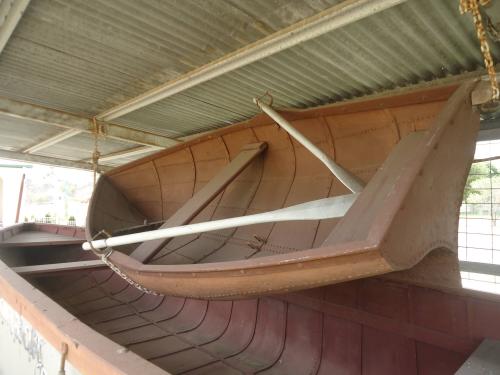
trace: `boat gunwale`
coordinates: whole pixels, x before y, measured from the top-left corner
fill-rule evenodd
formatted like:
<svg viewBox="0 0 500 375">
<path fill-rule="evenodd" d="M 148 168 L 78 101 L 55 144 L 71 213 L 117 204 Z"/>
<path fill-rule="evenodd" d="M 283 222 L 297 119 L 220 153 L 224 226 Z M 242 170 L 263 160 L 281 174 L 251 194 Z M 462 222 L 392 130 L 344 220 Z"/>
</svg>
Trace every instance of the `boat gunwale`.
<svg viewBox="0 0 500 375">
<path fill-rule="evenodd" d="M 472 105 L 470 96 L 478 80 L 468 80 L 458 87 L 448 88 L 446 102 L 428 129 L 417 136 L 404 137 L 398 145 L 409 143 L 414 153 L 411 159 L 405 156 L 406 164 L 398 164 L 390 154 L 373 179 L 381 173 L 377 183 L 368 185 L 340 223 L 352 225 L 357 221 L 349 214 L 358 204 L 366 208 L 367 199 L 378 199 L 385 202 L 385 210 L 376 209 L 358 232 L 352 236 L 335 238 L 335 227 L 321 246 L 292 252 L 261 257 L 204 263 L 184 264 L 144 264 L 119 251 L 110 253 L 108 260 L 136 282 L 158 292 L 198 298 L 229 298 L 282 292 L 315 287 L 345 280 L 368 277 L 409 268 L 417 263 L 435 249 L 444 248 L 456 253 L 453 241 L 435 241 L 431 243 L 423 243 L 424 248 L 408 260 L 397 261 L 391 252 L 394 246 L 385 249 L 384 242 L 405 198 L 411 190 L 414 182 L 444 133 L 459 113 L 465 99 L 466 105 Z M 205 141 L 250 127 L 270 125 L 268 121 L 255 124 L 251 121 L 240 123 L 161 152 L 116 169 L 121 172 L 167 155 L 179 148 L 189 147 L 193 143 Z M 379 191 L 378 184 L 387 184 L 384 166 L 390 158 L 392 167 L 398 168 L 386 189 Z M 301 281 L 295 284 L 281 275 L 289 271 Z M 336 267 L 335 262 L 344 265 L 336 272 L 343 277 L 330 277 L 331 270 Z M 233 290 L 224 282 L 224 278 L 232 279 L 239 284 Z M 352 261 L 361 263 L 357 273 L 353 274 L 349 265 Z M 383 99 L 401 107 L 401 97 Z M 314 109 L 297 114 L 301 116 L 319 116 Z M 89 213 L 96 203 L 94 199 L 99 194 L 94 194 L 89 207 Z M 218 287 L 207 287 L 202 281 L 211 281 Z M 370 101 L 371 107 L 380 105 L 380 100 Z M 91 228 L 91 215 L 88 216 L 87 233 Z M 255 286 L 251 278 L 258 279 L 261 286 Z M 310 274 L 317 270 L 316 279 Z M 441 102 L 433 98 L 430 102 Z M 420 99 L 417 104 L 425 103 Z M 360 111 L 356 103 L 356 112 Z M 257 116 L 257 122 L 263 116 Z M 370 110 L 363 106 L 364 111 Z M 412 100 L 417 98 L 412 94 Z M 334 111 L 340 110 L 335 106 Z M 176 280 L 183 284 L 176 284 Z"/>
<path fill-rule="evenodd" d="M 18 274 L 0 259 L 0 298 L 4 299 L 8 305 L 30 323 L 42 338 L 58 351 L 64 343 L 68 345 L 67 361 L 74 367 L 83 374 L 89 374 L 106 373 L 111 375 L 144 373 L 155 375 L 169 375 L 169 373 L 136 354 L 127 350 L 84 323 L 77 317 L 69 312 L 56 301 L 35 287 L 27 280 Z M 11 226 L 0 229 L 2 234 L 12 228 Z M 27 224 L 21 223 L 12 227 L 22 228 Z M 103 353 L 110 354 L 106 358 Z"/>
<path fill-rule="evenodd" d="M 208 263 L 180 264 L 171 265 L 167 264 L 144 264 L 124 254 L 123 260 L 130 258 L 128 263 L 138 272 L 151 273 L 159 272 L 174 275 L 203 273 L 234 272 L 241 270 L 258 270 L 332 259 L 348 255 L 367 253 L 379 250 L 385 237 L 386 231 L 399 209 L 399 202 L 405 197 L 412 186 L 415 177 L 419 172 L 438 139 L 436 133 L 443 131 L 444 126 L 435 126 L 442 122 L 447 123 L 455 116 L 461 100 L 455 100 L 446 114 L 440 113 L 433 122 L 429 131 L 414 132 L 422 136 L 416 141 L 423 146 L 417 151 L 422 155 L 413 159 L 411 164 L 402 170 L 395 182 L 400 185 L 396 192 L 397 197 L 392 195 L 390 200 L 386 199 L 386 210 L 378 213 L 365 238 L 332 245 L 323 244 L 318 247 L 301 250 L 284 254 L 270 255 L 265 257 Z M 461 85 L 463 93 L 470 94 L 476 84 L 476 80 L 470 80 Z M 250 122 L 245 122 L 229 127 L 231 132 L 242 130 L 243 125 L 247 126 Z M 96 204 L 93 198 L 97 195 L 93 195 L 89 207 L 89 213 Z M 155 154 L 154 159 L 164 156 L 166 151 Z M 314 109 L 303 112 L 307 114 L 316 113 Z M 420 260 L 431 250 L 421 253 Z M 455 84 L 452 92 L 459 92 Z M 200 142 L 211 138 L 201 137 Z M 213 137 L 222 135 L 217 133 L 212 135 Z M 184 144 L 175 147 L 184 146 L 189 146 Z M 395 191 L 394 186 L 390 191 Z M 380 169 L 384 169 L 384 163 Z M 110 259 L 113 260 L 113 253 Z M 89 220 L 91 215 L 87 215 Z M 87 225 L 87 230 L 91 227 Z"/>
<path fill-rule="evenodd" d="M 305 109 L 283 108 L 278 109 L 279 113 L 285 116 L 288 121 L 309 119 L 320 116 L 328 116 L 349 114 L 375 110 L 380 110 L 404 106 L 424 104 L 433 102 L 446 101 L 459 86 L 457 83 L 453 83 L 443 86 L 427 88 L 419 88 L 409 92 L 405 92 L 392 96 L 387 96 L 371 98 L 361 98 L 355 101 L 341 102 L 318 107 Z M 193 135 L 194 138 L 147 156 L 143 157 L 121 166 L 112 169 L 102 174 L 104 176 L 112 176 L 145 163 L 150 162 L 185 148 L 241 130 L 269 125 L 275 122 L 264 113 L 260 113 L 250 119 L 227 126 L 222 128 L 209 131 L 200 135 Z"/>
</svg>

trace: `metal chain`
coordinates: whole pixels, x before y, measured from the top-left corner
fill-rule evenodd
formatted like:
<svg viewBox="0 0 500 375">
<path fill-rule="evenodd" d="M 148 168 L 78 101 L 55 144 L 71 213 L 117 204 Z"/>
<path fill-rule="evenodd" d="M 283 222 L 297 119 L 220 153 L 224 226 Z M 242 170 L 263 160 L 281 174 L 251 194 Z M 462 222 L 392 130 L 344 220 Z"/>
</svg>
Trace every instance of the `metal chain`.
<svg viewBox="0 0 500 375">
<path fill-rule="evenodd" d="M 114 252 L 110 249 L 106 254 L 101 254 L 100 257 L 103 262 L 114 272 L 128 283 L 144 293 L 154 295 L 162 295 L 141 285 L 133 280 L 115 265 L 109 260 L 109 256 Z"/>
<path fill-rule="evenodd" d="M 483 23 L 481 14 L 478 7 L 486 5 L 492 0 L 460 0 L 460 12 L 463 14 L 470 12 L 473 17 L 476 33 L 480 43 L 481 53 L 482 51 L 485 66 L 489 76 L 491 84 L 492 95 L 491 100 L 500 100 L 500 92 L 497 80 L 493 59 L 489 47 Z"/>
<path fill-rule="evenodd" d="M 102 234 L 107 235 L 105 236 L 110 237 L 110 234 L 105 231 L 107 230 L 101 230 L 95 235 L 91 238 L 87 238 L 89 244 L 93 253 L 100 258 L 102 262 L 108 266 L 111 270 L 128 283 L 144 293 L 154 295 L 160 295 L 160 294 L 145 287 L 139 284 L 133 280 L 108 259 L 110 255 L 111 255 L 113 251 L 110 247 L 103 250 L 96 249 L 92 244 L 93 240 Z M 97 148 L 97 134 L 96 139 L 95 145 L 96 149 L 94 152 L 97 156 L 95 160 L 94 169 L 94 185 L 95 187 L 95 182 L 97 170 L 98 153 Z M 94 156 L 93 161 L 94 163 Z"/>
<path fill-rule="evenodd" d="M 139 284 L 133 280 L 114 264 L 109 260 L 109 258 L 113 251 L 113 249 L 109 247 L 103 250 L 97 249 L 92 246 L 92 241 L 99 236 L 103 234 L 110 238 L 110 235 L 104 230 L 102 230 L 91 238 L 87 238 L 89 245 L 90 243 L 91 250 L 96 256 L 100 258 L 102 262 L 108 266 L 111 270 L 128 283 L 144 293 L 154 295 L 160 295 L 160 294 L 145 287 Z"/>
</svg>

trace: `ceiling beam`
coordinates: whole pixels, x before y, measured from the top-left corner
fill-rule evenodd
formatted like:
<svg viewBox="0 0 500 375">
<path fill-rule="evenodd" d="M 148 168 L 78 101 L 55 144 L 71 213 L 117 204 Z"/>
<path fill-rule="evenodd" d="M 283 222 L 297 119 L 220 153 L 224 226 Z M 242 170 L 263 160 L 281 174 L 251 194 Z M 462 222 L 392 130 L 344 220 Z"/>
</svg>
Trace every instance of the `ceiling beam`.
<svg viewBox="0 0 500 375">
<path fill-rule="evenodd" d="M 328 9 L 285 28 L 251 44 L 243 47 L 216 60 L 200 67 L 152 89 L 138 96 L 109 109 L 97 115 L 96 118 L 107 121 L 117 118 L 212 79 L 292 47 L 296 45 L 352 23 L 404 2 L 408 0 L 346 0 Z"/>
<path fill-rule="evenodd" d="M 29 4 L 30 0 L 4 0 L 6 1 L 1 5 L 10 7 L 9 8 L 3 22 L 0 26 L 0 55 L 8 42 L 17 25 Z"/>
<path fill-rule="evenodd" d="M 481 123 L 480 130 L 478 134 L 477 141 L 487 141 L 496 140 L 500 139 L 500 117 L 495 119 L 482 120 Z"/>
<path fill-rule="evenodd" d="M 107 162 L 113 160 L 118 159 L 140 155 L 145 153 L 155 151 L 160 149 L 158 148 L 154 148 L 147 146 L 141 146 L 134 148 L 120 151 L 100 156 L 99 161 L 100 162 Z"/>
<path fill-rule="evenodd" d="M 116 124 L 106 123 L 99 123 L 102 125 L 102 129 L 106 137 L 130 143 L 159 148 L 169 148 L 184 141 L 167 137 L 145 131 L 130 128 Z"/>
<path fill-rule="evenodd" d="M 24 153 L 31 154 L 58 143 L 69 138 L 81 133 L 83 131 L 79 129 L 68 129 L 56 135 L 46 139 L 30 147 L 29 147 L 22 151 Z"/>
<path fill-rule="evenodd" d="M 500 276 L 500 265 L 496 264 L 483 263 L 466 261 L 459 261 L 460 271 L 466 272 L 470 272 L 491 275 Z"/>
<path fill-rule="evenodd" d="M 15 118 L 27 120 L 33 123 L 39 123 L 44 125 L 55 126 L 66 129 L 77 129 L 83 132 L 93 134 L 93 129 L 92 120 L 84 117 L 73 115 L 67 113 L 9 99 L 5 98 L 0 98 L 0 114 Z M 182 141 L 160 135 L 115 124 L 99 122 L 105 135 L 107 138 L 130 143 L 161 148 L 167 148 L 182 142 Z"/>
<path fill-rule="evenodd" d="M 72 161 L 58 158 L 36 155 L 29 154 L 13 151 L 4 150 L 0 150 L 0 157 L 5 159 L 22 161 L 32 163 L 51 165 L 69 168 L 88 170 L 93 170 L 93 166 L 91 163 L 79 161 Z M 98 169 L 100 173 L 101 172 L 105 172 L 113 168 L 99 165 Z"/>
</svg>

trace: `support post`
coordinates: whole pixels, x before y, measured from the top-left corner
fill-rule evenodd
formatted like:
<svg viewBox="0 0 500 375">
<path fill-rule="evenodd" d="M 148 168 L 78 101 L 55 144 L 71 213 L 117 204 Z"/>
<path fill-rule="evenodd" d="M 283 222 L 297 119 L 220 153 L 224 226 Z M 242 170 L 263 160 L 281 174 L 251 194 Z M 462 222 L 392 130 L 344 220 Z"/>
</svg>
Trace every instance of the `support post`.
<svg viewBox="0 0 500 375">
<path fill-rule="evenodd" d="M 16 213 L 15 223 L 19 223 L 19 219 L 22 202 L 24 186 L 25 178 L 25 174 L 23 173 L 20 186 L 18 199 L 18 203 Z"/>
<path fill-rule="evenodd" d="M 54 136 L 48 138 L 43 141 L 33 145 L 23 151 L 23 153 L 27 153 L 30 154 L 35 153 L 41 150 L 63 141 L 67 139 L 77 135 L 81 133 L 82 131 L 78 129 L 68 129 Z"/>
</svg>

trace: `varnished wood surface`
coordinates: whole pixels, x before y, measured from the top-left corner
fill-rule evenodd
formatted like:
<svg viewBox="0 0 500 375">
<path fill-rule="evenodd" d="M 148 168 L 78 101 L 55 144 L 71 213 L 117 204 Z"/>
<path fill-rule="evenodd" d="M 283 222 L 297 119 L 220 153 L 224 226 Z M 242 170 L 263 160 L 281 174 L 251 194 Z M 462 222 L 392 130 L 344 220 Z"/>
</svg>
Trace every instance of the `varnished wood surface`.
<svg viewBox="0 0 500 375">
<path fill-rule="evenodd" d="M 17 273 L 23 276 L 43 275 L 47 275 L 49 274 L 53 275 L 61 273 L 70 273 L 76 271 L 85 271 L 97 269 L 102 269 L 108 267 L 100 260 L 88 260 L 84 261 L 69 262 L 59 263 L 28 266 L 15 267 L 11 268 Z"/>
<path fill-rule="evenodd" d="M 214 199 L 218 195 L 252 162 L 266 150 L 267 146 L 265 143 L 258 143 L 245 146 L 239 154 L 228 164 L 211 180 L 198 191 L 161 226 L 161 228 L 166 228 L 184 225 L 188 223 Z M 131 256 L 141 262 L 146 263 L 168 243 L 170 239 L 162 239 L 158 240 L 145 242 L 139 245 L 133 252 Z"/>
<path fill-rule="evenodd" d="M 293 125 L 339 164 L 368 184 L 342 220 L 302 221 L 272 223 L 180 237 L 169 240 L 147 266 L 116 250 L 109 259 L 137 283 L 162 293 L 199 298 L 233 298 L 303 289 L 411 268 L 432 250 L 443 248 L 456 252 L 456 223 L 465 181 L 472 158 L 479 117 L 471 108 L 470 95 L 475 83 L 469 82 L 457 89 L 448 101 L 362 111 L 324 116 L 324 111 L 292 121 Z M 151 156 L 108 173 L 109 183 L 123 196 L 118 207 L 98 190 L 93 198 L 89 215 L 89 234 L 98 229 L 93 222 L 103 222 L 102 216 L 122 210 L 124 204 L 140 212 L 150 221 L 167 220 L 201 189 L 249 143 L 266 142 L 268 147 L 263 159 L 254 162 L 194 218 L 193 222 L 206 221 L 267 211 L 325 197 L 346 194 L 346 189 L 319 160 L 272 123 L 252 127 L 234 126 L 231 131 Z"/>
</svg>

